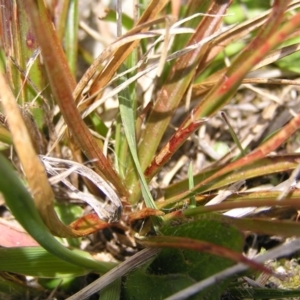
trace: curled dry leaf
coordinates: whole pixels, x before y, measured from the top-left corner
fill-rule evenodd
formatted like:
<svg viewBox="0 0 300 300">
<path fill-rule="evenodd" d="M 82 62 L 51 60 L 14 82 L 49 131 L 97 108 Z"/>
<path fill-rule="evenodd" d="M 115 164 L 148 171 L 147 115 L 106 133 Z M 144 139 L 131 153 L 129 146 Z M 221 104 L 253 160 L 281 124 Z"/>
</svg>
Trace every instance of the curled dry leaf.
<svg viewBox="0 0 300 300">
<path fill-rule="evenodd" d="M 114 221 L 118 221 L 122 212 L 122 204 L 120 199 L 115 191 L 110 184 L 99 175 L 91 169 L 79 163 L 73 161 L 45 156 L 40 156 L 43 163 L 48 174 L 55 176 L 50 179 L 50 183 L 54 184 L 61 181 L 69 190 L 68 194 L 69 196 L 83 201 L 90 205 L 95 211 L 99 217 L 101 219 L 112 222 Z M 92 181 L 107 197 L 105 201 L 91 194 L 82 192 L 80 191 L 65 178 L 74 172 L 85 177 Z"/>
<path fill-rule="evenodd" d="M 76 220 L 70 224 L 70 227 L 77 231 L 84 232 L 85 235 L 91 234 L 103 229 L 107 228 L 111 228 L 111 227 L 120 229 L 121 230 L 125 231 L 128 229 L 119 223 L 108 223 L 99 219 L 99 216 L 95 213 L 90 213 Z"/>
<path fill-rule="evenodd" d="M 132 212 L 129 216 L 129 221 L 130 223 L 136 220 L 138 220 L 146 218 L 152 216 L 162 216 L 165 214 L 162 211 L 151 208 L 149 208 L 145 207 L 138 211 Z"/>
</svg>

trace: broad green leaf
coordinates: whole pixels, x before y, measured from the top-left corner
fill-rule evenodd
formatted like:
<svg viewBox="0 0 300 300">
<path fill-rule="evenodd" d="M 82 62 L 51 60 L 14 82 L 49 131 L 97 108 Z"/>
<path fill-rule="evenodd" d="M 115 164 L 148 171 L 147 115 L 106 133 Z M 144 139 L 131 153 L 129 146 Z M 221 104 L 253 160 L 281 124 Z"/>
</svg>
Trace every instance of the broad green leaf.
<svg viewBox="0 0 300 300">
<path fill-rule="evenodd" d="M 190 285 L 194 282 L 204 279 L 234 264 L 234 262 L 224 258 L 205 253 L 188 250 L 174 249 L 163 249 L 155 260 L 153 261 L 145 272 L 140 270 L 130 274 L 126 280 L 124 292 L 126 296 L 125 299 L 144 299 L 148 295 L 147 299 L 162 299 Z M 174 224 L 165 225 L 161 230 L 167 240 L 168 236 L 185 237 L 209 242 L 229 248 L 241 253 L 243 246 L 243 238 L 239 231 L 234 227 L 222 222 L 216 220 L 204 219 L 202 220 L 188 222 L 178 225 L 174 220 Z M 228 281 L 219 283 L 218 288 L 206 290 L 192 299 L 203 299 L 204 295 L 208 299 L 220 299 L 220 296 L 228 284 Z"/>
<path fill-rule="evenodd" d="M 239 231 L 234 227 L 222 222 L 216 220 L 202 219 L 201 220 L 185 223 L 178 226 L 171 225 L 167 225 L 162 228 L 161 231 L 164 235 L 169 236 L 186 237 L 206 241 L 229 248 L 238 252 L 242 252 L 243 242 L 243 238 Z M 169 273 L 170 271 L 174 272 L 172 265 L 175 261 L 170 257 L 181 255 L 185 266 L 182 270 L 186 269 L 191 276 L 198 280 L 203 279 L 231 265 L 233 263 L 226 259 L 219 257 L 215 257 L 211 255 L 188 250 L 182 250 L 164 249 L 150 267 L 154 273 L 159 272 L 163 273 L 163 271 L 159 271 L 160 266 L 164 264 L 165 272 Z"/>
</svg>

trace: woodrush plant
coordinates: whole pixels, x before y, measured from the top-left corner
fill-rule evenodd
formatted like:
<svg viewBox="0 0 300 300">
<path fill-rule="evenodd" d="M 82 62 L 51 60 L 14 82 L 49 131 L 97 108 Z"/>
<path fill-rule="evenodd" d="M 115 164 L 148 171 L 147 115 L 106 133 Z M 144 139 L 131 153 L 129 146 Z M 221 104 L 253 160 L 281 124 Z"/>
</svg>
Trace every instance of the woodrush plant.
<svg viewBox="0 0 300 300">
<path fill-rule="evenodd" d="M 268 155 L 289 140 L 299 127 L 299 114 L 295 114 L 289 121 L 270 137 L 254 146 L 240 142 L 233 127 L 230 133 L 241 151 L 231 151 L 194 175 L 183 171 L 185 178 L 175 183 L 162 186 L 163 198 L 153 197 L 149 188 L 151 181 L 158 180 L 170 167 L 187 143 L 222 110 L 231 105 L 234 96 L 243 84 L 299 85 L 299 81 L 285 78 L 275 79 L 247 78 L 248 73 L 276 62 L 281 58 L 298 51 L 298 44 L 280 46 L 297 35 L 300 21 L 299 1 L 276 0 L 268 10 L 263 6 L 259 15 L 236 25 L 224 27 L 224 18 L 229 19 L 228 10 L 240 8 L 241 4 L 230 1 L 188 1 L 177 14 L 178 20 L 168 16 L 170 5 L 175 10 L 177 1 L 151 1 L 140 6 L 141 16 L 134 21 L 124 17 L 124 26 L 131 26 L 123 35 L 121 9 L 115 22 L 119 37 L 94 60 L 77 82 L 76 75 L 78 49 L 78 1 L 64 1 L 47 6 L 41 1 L 26 0 L 13 2 L 2 1 L 1 10 L 3 71 L 0 77 L 2 113 L 1 141 L 5 144 L 2 151 L 5 155 L 11 140 L 17 158 L 14 163 L 21 166 L 18 176 L 4 157 L 0 156 L 1 164 L 0 189 L 4 196 L 6 205 L 16 219 L 41 247 L 11 247 L 2 252 L 2 271 L 34 276 L 38 278 L 51 277 L 56 279 L 82 276 L 92 271 L 105 276 L 69 299 L 82 299 L 100 290 L 104 298 L 114 292 L 114 298 L 131 299 L 182 299 L 192 294 L 176 296 L 180 291 L 229 267 L 236 261 L 272 275 L 272 271 L 257 262 L 242 255 L 244 243 L 242 234 L 244 230 L 287 237 L 299 235 L 299 223 L 282 220 L 229 217 L 220 213 L 234 208 L 251 207 L 298 207 L 299 190 L 288 191 L 297 174 L 293 175 L 284 188 L 274 190 L 236 193 L 228 188 L 250 179 L 292 170 L 298 166 L 299 156 L 293 153 Z M 80 238 L 107 228 L 137 231 L 136 243 L 147 248 L 119 265 L 92 259 L 88 251 L 75 252 L 62 245 L 55 237 L 68 238 L 71 245 L 77 245 L 71 238 Z M 80 216 L 69 225 L 61 221 L 55 210 L 57 195 L 49 183 L 63 182 L 68 188 L 69 198 L 74 194 L 93 208 L 96 212 Z M 195 290 L 195 299 L 219 299 L 232 281 L 223 277 L 217 289 Z M 111 120 L 110 127 L 104 123 L 105 112 L 101 114 L 99 110 L 110 97 L 118 98 L 118 112 Z M 151 101 L 146 102 L 145 94 L 139 95 L 137 82 L 153 72 Z M 244 38 L 246 42 L 239 51 L 235 50 L 230 56 L 230 65 L 224 65 L 224 48 Z M 3 282 L 11 286 L 16 297 L 29 291 L 33 295 L 45 292 L 12 283 L 2 276 Z M 72 173 L 78 173 L 89 193 L 83 193 L 78 185 L 66 178 Z M 170 136 L 168 130 L 178 114 L 181 118 Z M 74 162 L 65 159 L 64 147 L 70 152 Z M 21 257 L 27 256 L 25 269 L 19 266 Z M 83 165 L 87 160 L 94 167 L 89 169 Z M 18 177 L 25 178 L 25 184 L 20 182 Z M 190 103 L 186 110 L 182 109 L 185 103 Z M 54 176 L 49 180 L 46 172 Z M 49 280 L 44 286 L 51 287 Z M 114 16 L 111 11 L 107 18 Z"/>
</svg>

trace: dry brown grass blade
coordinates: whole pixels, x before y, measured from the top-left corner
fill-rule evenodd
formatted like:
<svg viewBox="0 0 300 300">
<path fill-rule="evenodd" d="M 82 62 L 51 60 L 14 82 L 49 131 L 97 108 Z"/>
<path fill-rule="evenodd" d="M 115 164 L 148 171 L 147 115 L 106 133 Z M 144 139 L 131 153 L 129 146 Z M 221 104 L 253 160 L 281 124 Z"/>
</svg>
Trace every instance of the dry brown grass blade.
<svg viewBox="0 0 300 300">
<path fill-rule="evenodd" d="M 218 54 L 228 45 L 240 39 L 250 33 L 264 24 L 268 18 L 271 10 L 269 10 L 254 19 L 249 20 L 238 25 L 230 28 L 223 33 L 216 37 L 213 41 L 214 46 L 210 52 L 205 62 L 204 66 L 209 64 L 215 57 Z M 271 51 L 265 58 L 260 61 L 257 65 L 253 66 L 252 71 L 261 68 L 274 62 L 299 50 L 299 44 L 295 44 Z M 200 83 L 193 86 L 192 99 L 194 99 L 206 93 L 226 72 L 228 68 L 223 69 L 218 71 Z M 300 7 L 300 0 L 292 1 L 288 6 L 287 11 L 293 10 Z M 296 31 L 289 37 L 291 38 L 294 36 L 299 36 L 298 30 L 294 30 Z M 286 83 L 279 83 L 282 84 L 288 84 Z M 242 83 L 248 83 L 247 81 Z"/>
<path fill-rule="evenodd" d="M 138 42 L 143 38 L 147 38 L 158 35 L 158 33 L 152 32 L 136 33 L 136 28 L 129 32 L 133 34 L 127 34 L 123 36 L 106 48 L 104 50 L 94 61 L 89 68 L 85 73 L 77 85 L 73 95 L 76 102 L 79 102 L 79 106 L 80 112 L 82 109 L 82 103 L 78 101 L 80 100 L 80 94 L 89 82 L 93 77 L 96 72 L 103 68 L 101 66 L 106 60 L 110 61 L 114 55 L 114 54 L 118 49 L 131 43 Z M 147 28 L 151 25 L 157 24 L 161 22 L 165 21 L 165 17 L 155 20 L 142 25 L 144 26 L 139 26 L 140 29 Z M 90 92 L 93 97 L 96 93 L 98 97 L 101 96 L 97 92 L 98 88 L 95 89 L 95 85 L 98 87 L 99 83 L 95 77 L 94 82 L 98 82 L 92 85 Z M 84 103 L 88 100 L 85 98 Z M 102 89 L 106 86 L 101 86 Z M 110 81 L 107 82 L 110 83 Z"/>
<path fill-rule="evenodd" d="M 44 5 L 42 1 L 37 3 L 31 0 L 26 0 L 26 7 L 28 11 L 34 32 L 40 46 L 51 88 L 66 122 L 77 143 L 88 158 L 95 159 L 94 163 L 98 172 L 115 186 L 120 195 L 126 196 L 127 192 L 120 178 L 114 170 L 109 160 L 105 157 L 80 115 L 74 102 L 72 94 L 76 84 L 68 65 L 65 55 Z"/>
<path fill-rule="evenodd" d="M 119 68 L 126 58 L 138 44 L 140 40 L 136 40 L 126 44 L 122 46 L 117 50 L 113 53 L 113 57 L 103 72 L 99 74 L 95 80 L 97 83 L 97 89 L 103 88 L 111 79 L 117 70 Z M 149 27 L 154 20 L 157 15 L 169 1 L 167 0 L 158 1 L 152 0 L 138 22 L 136 27 L 127 33 L 124 37 L 127 37 L 133 34 L 140 32 L 146 31 L 148 27 L 143 24 L 148 23 Z M 74 92 L 74 99 L 78 99 L 81 92 L 86 85 L 89 80 L 91 79 L 95 72 L 96 66 L 93 64 L 86 73 L 86 74 L 78 84 Z"/>
<path fill-rule="evenodd" d="M 284 47 L 272 51 L 263 58 L 260 62 L 253 66 L 252 71 L 262 68 L 275 62 L 282 58 L 292 54 L 300 50 L 300 44 L 295 44 Z M 192 100 L 204 94 L 210 90 L 210 88 L 214 86 L 226 72 L 227 72 L 228 68 L 223 68 L 212 75 L 200 83 L 193 85 L 192 96 Z M 293 84 L 297 85 L 297 81 L 294 83 L 287 83 L 292 81 L 277 79 L 279 80 L 265 79 L 266 80 L 261 79 L 256 81 L 252 78 L 250 79 L 244 79 L 242 83 L 257 83 L 280 84 Z M 222 48 L 226 45 L 222 44 Z M 208 59 L 206 63 L 210 60 Z"/>
<path fill-rule="evenodd" d="M 54 210 L 53 203 L 54 195 L 48 181 L 44 168 L 35 151 L 29 134 L 19 108 L 3 74 L 0 74 L 0 89 L 1 101 L 7 120 L 12 136 L 14 145 L 17 153 L 20 160 L 30 188 L 35 204 L 45 223 L 52 233 L 59 236 L 78 236 L 69 227 L 60 222 Z"/>
<path fill-rule="evenodd" d="M 285 85 L 293 85 L 298 86 L 300 85 L 300 81 L 298 80 L 285 79 L 277 78 L 245 78 L 247 79 L 243 79 L 242 84 L 264 84 Z M 192 95 L 192 99 L 195 100 L 196 98 L 205 94 L 220 80 L 218 79 L 211 81 L 207 81 L 193 85 Z M 184 104 L 183 102 L 182 105 Z"/>
<path fill-rule="evenodd" d="M 209 46 L 208 44 L 202 44 L 191 52 L 187 53 L 179 58 L 174 64 L 165 84 L 161 89 L 158 94 L 146 125 L 141 137 L 141 142 L 139 146 L 139 154 L 141 158 L 141 165 L 144 170 L 149 166 L 153 158 L 153 154 L 157 149 L 160 141 L 171 119 L 172 113 L 176 108 L 178 106 L 191 82 L 194 77 L 195 72 L 194 65 L 201 63 Z M 220 25 L 222 18 L 228 7 L 229 3 L 228 1 L 218 3 L 214 1 L 207 10 L 210 15 L 216 15 L 216 17 L 204 16 L 194 33 L 190 38 L 187 47 L 199 42 L 216 32 Z M 152 139 L 146 138 L 144 137 L 150 136 L 155 137 Z M 129 181 L 131 179 L 129 175 Z"/>
</svg>

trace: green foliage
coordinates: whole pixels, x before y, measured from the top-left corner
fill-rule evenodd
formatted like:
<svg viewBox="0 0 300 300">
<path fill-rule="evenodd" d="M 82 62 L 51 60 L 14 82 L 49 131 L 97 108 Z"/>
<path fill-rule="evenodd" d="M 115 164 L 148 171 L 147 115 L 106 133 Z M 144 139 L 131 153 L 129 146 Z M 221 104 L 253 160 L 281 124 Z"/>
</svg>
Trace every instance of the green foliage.
<svg viewBox="0 0 300 300">
<path fill-rule="evenodd" d="M 176 1 L 139 1 L 134 18 L 122 13 L 122 23 L 117 24 L 116 12 L 110 9 L 102 20 L 128 31 L 113 42 L 103 41 L 103 52 L 95 59 L 92 54 L 96 47 L 88 49 L 89 43 L 79 42 L 80 31 L 91 19 L 80 23 L 79 0 L 61 2 L 59 10 L 54 1 L 46 7 L 43 1 L 24 0 L 10 1 L 5 0 L 1 6 L 1 34 L 0 69 L 22 112 L 30 119 L 26 124 L 32 142 L 47 144 L 34 150 L 65 158 L 71 156 L 82 163 L 89 159 L 94 171 L 113 186 L 124 206 L 120 224 L 113 224 L 131 233 L 134 221 L 149 225 L 142 228 L 141 235 L 155 234 L 164 238 L 166 243 L 172 238 L 179 237 L 208 242 L 242 253 L 244 241 L 241 232 L 231 225 L 210 217 L 208 212 L 248 206 L 278 206 L 278 193 L 251 192 L 241 197 L 230 189 L 233 184 L 259 177 L 272 182 L 279 182 L 283 177 L 276 177 L 277 172 L 286 176 L 299 165 L 299 154 L 268 156 L 279 148 L 289 154 L 298 148 L 298 141 L 290 139 L 299 128 L 300 114 L 291 119 L 284 117 L 279 126 L 266 136 L 260 126 L 274 99 L 280 104 L 274 114 L 275 119 L 279 110 L 288 107 L 289 114 L 293 109 L 286 103 L 280 101 L 285 97 L 274 95 L 269 85 L 282 88 L 283 84 L 300 85 L 293 77 L 299 73 L 299 38 L 294 36 L 299 30 L 300 18 L 299 9 L 300 1 L 253 1 L 249 0 L 229 1 L 196 0 L 186 1 L 176 11 Z M 63 204 L 43 190 L 36 192 L 32 187 L 26 167 L 30 160 L 22 159 L 20 153 L 20 124 L 13 126 L 6 113 L 4 88 L 0 86 L 2 108 L 0 112 L 0 150 L 7 157 L 12 157 L 7 150 L 12 144 L 17 154 L 12 156 L 15 169 L 0 155 L 0 190 L 5 199 L 5 205 L 16 219 L 42 247 L 0 249 L 1 271 L 34 276 L 46 289 L 54 289 L 62 278 L 61 290 L 73 294 L 87 272 L 106 273 L 117 264 L 92 259 L 89 250 L 79 252 L 65 248 L 64 243 L 79 250 L 85 234 L 71 226 L 80 226 L 85 209 L 66 200 Z M 100 292 L 103 299 L 162 299 L 231 266 L 233 262 L 221 255 L 213 255 L 213 248 L 194 251 L 191 243 L 184 249 L 169 243 L 150 264 L 132 272 L 121 281 L 121 274 Z M 298 228 L 291 222 L 267 220 L 253 221 L 245 218 L 233 220 L 231 224 L 240 224 L 240 229 L 257 231 L 271 234 L 294 235 Z M 219 299 L 224 291 L 244 297 L 279 297 L 282 291 L 231 289 L 229 285 L 230 279 L 225 279 L 215 288 L 208 288 L 190 299 Z M 9 293 L 6 283 L 15 297 L 28 292 L 35 297 L 43 292 L 9 281 L 0 273 L 0 293 Z M 79 176 L 74 179 L 74 185 L 99 199 L 104 208 L 110 205 L 109 200 L 104 202 L 100 186 L 93 186 Z M 290 77 L 263 81 L 259 78 L 247 78 L 250 72 L 258 70 L 263 78 L 264 71 L 276 68 L 284 75 L 284 71 L 293 72 Z M 272 102 L 264 102 L 257 92 L 255 100 L 243 101 L 247 96 L 244 83 L 250 83 L 253 90 L 268 89 Z M 91 217 L 84 225 L 95 231 L 103 225 L 118 232 L 110 223 Z M 280 205 L 299 208 L 296 192 L 287 195 Z M 203 205 L 225 190 L 228 194 L 226 202 L 210 206 Z M 230 113 L 235 126 L 215 119 L 223 109 Z M 169 179 L 169 169 L 189 155 L 190 168 L 183 164 Z M 102 40 L 103 28 L 99 34 L 87 27 L 83 30 Z M 42 181 L 38 167 L 32 166 L 31 172 Z M 118 100 L 117 107 L 106 108 L 111 99 Z M 66 186 L 56 185 L 57 198 Z M 255 123 L 248 126 L 246 133 L 242 125 L 250 120 Z M 56 224 L 60 224 L 69 234 L 56 230 Z M 211 156 L 209 146 L 222 158 Z M 150 246 L 160 248 L 162 244 L 157 240 Z M 80 58 L 87 66 L 87 70 L 77 63 Z M 212 142 L 206 149 L 201 140 Z M 30 141 L 22 152 L 32 149 Z M 197 155 L 201 150 L 204 158 L 202 162 Z M 155 193 L 149 193 L 152 180 Z M 163 195 L 162 200 L 155 196 L 156 191 Z M 52 191 L 42 168 L 47 187 Z M 144 79 L 151 80 L 150 85 L 144 84 Z M 195 168 L 201 169 L 193 176 Z"/>
<path fill-rule="evenodd" d="M 163 249 L 158 256 L 145 271 L 139 270 L 128 275 L 124 285 L 124 299 L 163 299 L 198 281 L 202 280 L 232 265 L 232 261 L 209 254 L 195 251 L 178 249 Z M 209 242 L 229 248 L 241 253 L 243 246 L 243 237 L 237 229 L 227 224 L 218 221 L 206 219 L 202 219 L 197 221 L 187 221 L 179 225 L 175 222 L 164 226 L 161 229 L 162 234 L 166 236 L 166 242 L 169 236 L 186 237 Z M 218 284 L 218 288 L 208 289 L 191 299 L 203 299 L 208 296 L 210 300 L 219 298 L 229 281 Z"/>
</svg>

